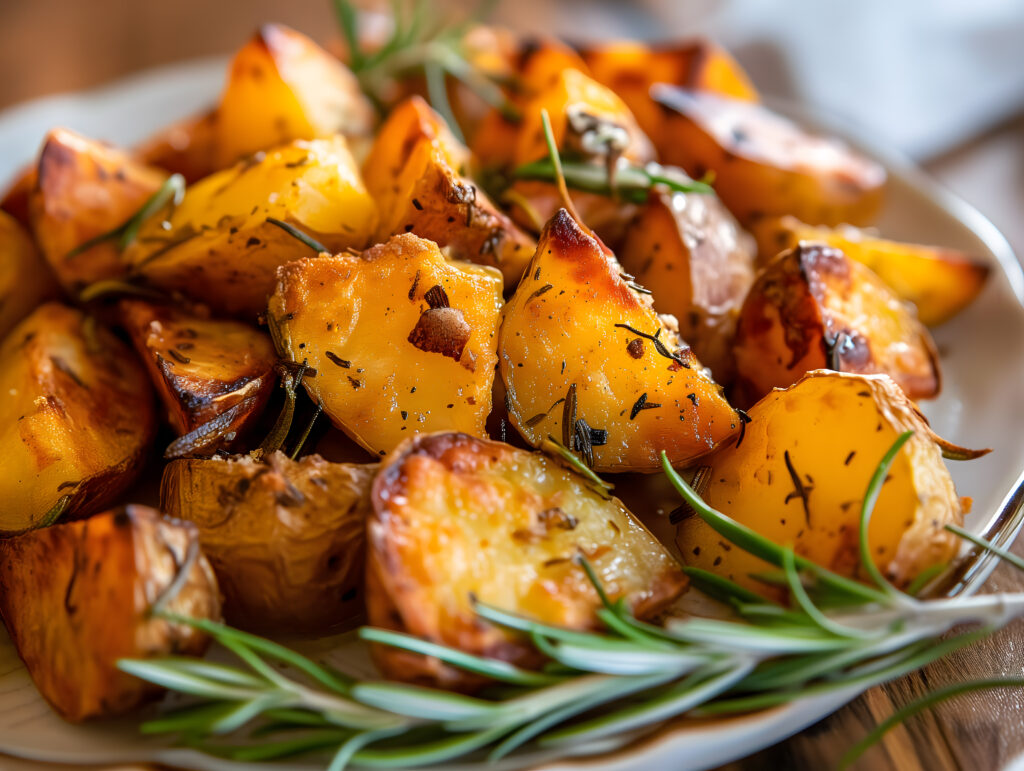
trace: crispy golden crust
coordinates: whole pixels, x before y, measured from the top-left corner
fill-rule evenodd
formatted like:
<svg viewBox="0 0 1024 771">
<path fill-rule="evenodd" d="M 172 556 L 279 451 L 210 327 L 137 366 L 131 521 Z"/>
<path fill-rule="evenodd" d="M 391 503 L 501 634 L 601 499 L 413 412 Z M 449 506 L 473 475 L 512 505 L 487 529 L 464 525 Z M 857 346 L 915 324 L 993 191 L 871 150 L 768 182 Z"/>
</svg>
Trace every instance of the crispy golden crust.
<svg viewBox="0 0 1024 771">
<path fill-rule="evenodd" d="M 327 633 L 349 623 L 361 612 L 365 545 L 365 522 L 370 510 L 369 490 L 377 465 L 330 463 L 313 454 L 294 462 L 278 451 L 261 464 L 244 455 L 229 459 L 185 459 L 173 461 L 165 469 L 161 487 L 161 507 L 171 515 L 196 524 L 203 550 L 212 565 L 225 598 L 224 613 L 229 622 L 240 627 L 283 633 Z"/>
<path fill-rule="evenodd" d="M 527 665 L 538 664 L 536 649 L 525 640 L 481 621 L 472 610 L 472 599 L 570 628 L 596 628 L 600 600 L 575 558 L 586 556 L 612 598 L 624 597 L 638 616 L 647 617 L 661 610 L 684 590 L 687 581 L 668 552 L 616 499 L 604 499 L 580 478 L 549 457 L 458 433 L 425 435 L 403 443 L 385 460 L 372 488 L 373 513 L 368 524 L 367 596 L 370 624 L 400 630 L 473 653 Z M 379 647 L 374 656 L 385 675 L 404 680 L 436 683 L 449 687 L 468 687 L 479 681 L 432 660 Z"/>
<path fill-rule="evenodd" d="M 141 506 L 129 506 L 84 520 L 41 529 L 0 542 L 0 613 L 17 649 L 39 691 L 62 717 L 71 721 L 126 713 L 162 691 L 115 668 L 120 658 L 146 658 L 172 654 L 199 656 L 206 650 L 207 638 L 196 630 L 151 616 L 149 610 L 157 604 L 168 613 L 219 620 L 219 597 L 213 573 L 199 549 L 197 531 L 189 524 L 163 519 L 157 511 Z"/>
</svg>

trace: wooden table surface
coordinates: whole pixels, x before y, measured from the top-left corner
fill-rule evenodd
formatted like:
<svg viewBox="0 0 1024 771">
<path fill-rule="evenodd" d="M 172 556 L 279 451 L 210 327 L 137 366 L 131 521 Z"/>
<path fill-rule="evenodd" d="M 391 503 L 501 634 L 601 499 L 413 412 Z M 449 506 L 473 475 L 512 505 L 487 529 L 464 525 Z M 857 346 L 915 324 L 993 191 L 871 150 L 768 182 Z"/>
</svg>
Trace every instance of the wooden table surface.
<svg viewBox="0 0 1024 771">
<path fill-rule="evenodd" d="M 0 108 L 36 95 L 85 87 L 127 72 L 181 58 L 226 52 L 243 40 L 259 20 L 281 20 L 302 29 L 321 29 L 332 21 L 325 0 L 241 0 L 237 3 L 190 0 L 162 3 L 139 0 L 0 0 L 0 73 Z M 856 701 L 789 740 L 739 762 L 723 767 L 723 771 L 752 771 L 767 768 L 818 770 L 833 767 L 842 754 L 877 724 L 912 699 L 947 684 L 991 676 L 1024 675 L 1024 622 L 1019 620 L 985 641 L 900 680 L 870 691 Z M 865 755 L 857 768 L 883 770 L 1000 769 L 1024 750 L 1024 691 L 1002 690 L 962 696 L 896 729 Z M 1021 256 L 1024 252 L 1024 115 L 924 165 L 936 178 L 982 211 L 1001 229 Z M 1000 566 L 987 584 L 990 591 L 1024 591 L 1024 574 Z M 69 766 L 49 766 L 0 757 L 0 769 L 7 771 L 69 771 Z M 40 40 L 48 41 L 46 54 L 37 53 Z M 118 766 L 116 771 L 142 771 L 135 767 Z M 1024 557 L 1024 541 L 1014 550 Z"/>
</svg>

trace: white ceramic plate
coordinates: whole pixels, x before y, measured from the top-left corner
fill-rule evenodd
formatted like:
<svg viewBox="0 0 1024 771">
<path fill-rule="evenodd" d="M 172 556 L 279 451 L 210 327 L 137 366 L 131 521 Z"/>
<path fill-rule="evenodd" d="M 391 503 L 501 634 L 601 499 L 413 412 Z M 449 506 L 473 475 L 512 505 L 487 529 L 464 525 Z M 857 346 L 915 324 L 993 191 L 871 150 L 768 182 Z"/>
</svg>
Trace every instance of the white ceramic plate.
<svg viewBox="0 0 1024 771">
<path fill-rule="evenodd" d="M 938 433 L 967 447 L 991 446 L 996 452 L 968 464 L 951 465 L 959 493 L 975 499 L 968 525 L 974 531 L 1010 539 L 1019 527 L 1021 503 L 1020 477 L 1024 464 L 1024 293 L 1024 274 L 1008 243 L 988 221 L 970 206 L 941 190 L 907 163 L 848 135 L 889 167 L 890 189 L 880 228 L 888 236 L 963 249 L 991 261 L 995 270 L 981 297 L 956 320 L 935 331 L 945 374 L 943 396 L 924 407 Z M 193 113 L 214 102 L 222 82 L 224 61 L 210 60 L 147 73 L 100 90 L 39 100 L 0 114 L 0 180 L 8 178 L 33 158 L 46 131 L 59 124 L 122 145 L 132 145 L 166 124 Z M 678 720 L 624 748 L 594 745 L 586 748 L 586 757 L 560 759 L 547 755 L 521 756 L 497 765 L 497 769 L 540 767 L 550 771 L 584 766 L 605 771 L 633 769 L 695 771 L 725 763 L 775 743 L 819 720 L 858 694 L 852 690 L 798 702 L 764 713 L 710 722 Z M 108 763 L 148 761 L 211 771 L 268 766 L 240 766 L 167 745 L 163 740 L 141 737 L 136 729 L 139 717 L 75 726 L 61 722 L 36 692 L 7 637 L 0 632 L 0 752 L 40 760 L 70 763 Z M 980 563 L 954 590 L 974 590 L 987 573 L 991 564 Z M 336 640 L 309 643 L 307 653 L 339 657 Z M 345 667 L 351 670 L 353 648 L 342 641 Z M 308 760 L 277 768 L 315 768 Z M 849 135 L 841 127 L 831 126 L 833 133 Z M 368 677 L 373 670 L 364 662 Z"/>
</svg>

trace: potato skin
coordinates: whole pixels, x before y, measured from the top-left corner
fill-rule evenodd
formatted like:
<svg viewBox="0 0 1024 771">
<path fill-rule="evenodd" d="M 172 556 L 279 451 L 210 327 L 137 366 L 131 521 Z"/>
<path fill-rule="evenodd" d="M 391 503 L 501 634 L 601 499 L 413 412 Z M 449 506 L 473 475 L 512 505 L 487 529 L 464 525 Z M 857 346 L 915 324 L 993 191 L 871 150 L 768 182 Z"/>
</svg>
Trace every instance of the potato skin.
<svg viewBox="0 0 1024 771">
<path fill-rule="evenodd" d="M 373 513 L 368 523 L 367 598 L 370 624 L 395 629 L 474 653 L 532 667 L 539 664 L 537 650 L 523 639 L 482 621 L 473 612 L 471 597 L 506 610 L 525 614 L 547 623 L 579 629 L 599 628 L 595 613 L 602 603 L 575 558 L 585 554 L 611 598 L 623 597 L 641 619 L 658 612 L 682 592 L 688 582 L 669 553 L 616 499 L 604 499 L 581 478 L 549 457 L 457 433 L 418 436 L 405 442 L 385 460 L 372 488 Z M 386 677 L 459 688 L 474 686 L 480 679 L 430 659 L 375 646 L 374 659 Z"/>
<path fill-rule="evenodd" d="M 161 218 L 149 219 L 122 257 L 135 273 L 161 289 L 180 291 L 215 308 L 222 314 L 254 320 L 265 308 L 268 295 L 272 292 L 277 268 L 292 260 L 313 255 L 311 249 L 280 228 L 266 221 L 269 217 L 285 221 L 312 236 L 333 252 L 366 245 L 377 225 L 376 206 L 368 194 L 343 137 L 320 140 L 297 141 L 205 178 L 187 190 L 182 203 L 169 215 L 170 229 L 165 231 Z"/>
<path fill-rule="evenodd" d="M 435 243 L 405 233 L 359 254 L 342 254 L 292 262 L 279 272 L 277 287 L 267 312 L 280 329 L 283 347 L 295 362 L 306 361 L 317 373 L 303 380 L 310 397 L 321 404 L 334 424 L 375 455 L 384 455 L 413 433 L 457 429 L 483 437 L 490 406 L 501 304 L 501 277 L 494 268 L 446 261 Z"/>
<path fill-rule="evenodd" d="M 0 346 L 0 387 L 5 395 L 0 416 L 3 473 L 0 477 L 0 533 L 11 534 L 42 525 L 46 514 L 65 497 L 69 498 L 65 512 L 67 516 L 86 516 L 107 506 L 134 481 L 153 436 L 156 424 L 149 381 L 130 349 L 103 327 L 90 323 L 81 312 L 56 303 L 47 303 L 41 306 L 15 327 Z"/>
<path fill-rule="evenodd" d="M 938 356 L 930 334 L 916 318 L 913 309 L 901 302 L 875 274 L 837 249 L 805 241 L 792 250 L 779 255 L 758 276 L 743 305 L 737 327 L 735 352 L 741 392 L 748 404 L 775 388 L 793 384 L 806 372 L 827 367 L 847 372 L 888 374 L 914 399 L 936 396 L 940 388 Z"/>
<path fill-rule="evenodd" d="M 230 418 L 207 444 L 194 447 L 192 451 L 207 454 L 233 445 L 260 416 L 275 386 L 277 356 L 270 338 L 266 333 L 241 322 L 211 319 L 171 307 L 137 300 L 127 300 L 120 303 L 121 320 L 146 367 L 162 401 L 172 427 L 180 437 L 230 412 Z"/>
<path fill-rule="evenodd" d="M 759 262 L 765 264 L 781 251 L 794 247 L 801 241 L 815 241 L 840 249 L 849 257 L 865 265 L 875 273 L 902 299 L 915 305 L 919 319 L 927 326 L 936 326 L 946 322 L 970 304 L 982 290 L 991 271 L 990 265 L 978 258 L 958 250 L 885 240 L 848 225 L 831 228 L 806 225 L 793 217 L 765 218 L 753 225 L 752 231 L 758 243 Z"/>
<path fill-rule="evenodd" d="M 44 301 L 56 298 L 59 294 L 59 287 L 49 266 L 38 252 L 31 237 L 13 216 L 0 210 L 0 338 L 5 337 L 14 326 Z"/>
<path fill-rule="evenodd" d="M 732 352 L 733 335 L 739 310 L 754 279 L 754 244 L 716 196 L 693 193 L 661 194 L 651 196 L 629 228 L 619 255 L 623 268 L 640 284 L 652 289 L 655 310 L 672 315 L 678 320 L 680 336 L 691 345 L 699 360 L 711 369 L 716 381 L 724 385 L 731 383 L 735 368 Z"/>
<path fill-rule="evenodd" d="M 660 452 L 664 450 L 674 464 L 685 464 L 705 454 L 738 429 L 738 416 L 721 394 L 721 388 L 708 377 L 692 352 L 653 311 L 650 298 L 631 289 L 618 264 L 597 240 L 584 233 L 564 209 L 559 211 L 546 227 L 525 278 L 504 309 L 499 349 L 499 364 L 513 425 L 531 445 L 538 446 L 549 436 L 562 439 L 564 403 L 570 388 L 575 385 L 577 419 L 584 419 L 591 428 L 607 431 L 607 443 L 593 447 L 594 470 L 656 472 L 661 469 Z M 658 345 L 636 332 L 658 337 Z"/>
<path fill-rule="evenodd" d="M 759 105 L 706 92 L 695 92 L 659 85 L 652 88 L 652 97 L 661 105 L 664 118 L 662 133 L 654 138 L 660 161 L 681 167 L 697 179 L 712 171 L 717 195 L 744 225 L 762 216 L 792 215 L 807 223 L 833 225 L 845 222 L 857 225 L 871 225 L 880 210 L 886 179 L 885 169 L 839 141 L 809 134 L 789 121 Z"/>
<path fill-rule="evenodd" d="M 150 608 L 160 599 L 164 611 L 183 616 L 219 620 L 219 596 L 213 572 L 199 550 L 197 529 L 187 523 L 164 519 L 156 510 L 132 504 L 85 520 L 52 526 L 0 541 L 0 615 L 39 692 L 63 718 L 72 722 L 126 713 L 162 693 L 162 689 L 119 671 L 115 663 L 122 658 L 148 658 L 168 655 L 201 656 L 209 643 L 205 633 L 149 615 Z M 181 570 L 188 571 L 178 591 L 167 593 Z"/>
<path fill-rule="evenodd" d="M 294 461 L 278 451 L 259 463 L 246 455 L 225 459 L 179 459 L 166 465 L 161 486 L 161 507 L 170 515 L 196 524 L 203 551 L 213 567 L 224 596 L 224 613 L 229 623 L 243 628 L 287 634 L 327 633 L 354 619 L 362 611 L 362 590 L 365 556 L 365 523 L 370 510 L 370 486 L 377 467 L 373 464 L 329 463 L 316 454 Z"/>
<path fill-rule="evenodd" d="M 708 504 L 780 544 L 792 544 L 796 553 L 840 574 L 862 579 L 858 548 L 860 506 L 870 479 L 882 457 L 904 430 L 915 432 L 896 459 L 880 495 L 869 526 L 869 542 L 876 565 L 897 587 L 906 587 L 921 571 L 950 561 L 959 552 L 959 538 L 943 529 L 946 524 L 962 524 L 963 510 L 931 429 L 916 408 L 888 376 L 815 371 L 804 376 L 792 387 L 771 392 L 748 412 L 751 419 L 741 443 L 729 444 L 707 459 L 710 483 L 701 495 Z M 723 547 L 721 537 L 695 515 L 679 523 L 676 540 L 686 564 L 710 570 L 763 594 L 773 591 L 749 575 L 769 569 L 767 564 L 739 549 Z M 806 505 L 792 478 L 797 477 L 806 496 Z"/>
<path fill-rule="evenodd" d="M 125 152 L 58 127 L 47 135 L 38 159 L 36 184 L 30 196 L 29 206 L 33 232 L 41 251 L 64 288 L 75 295 L 86 286 L 96 281 L 124 276 L 127 272 L 126 263 L 121 259 L 116 239 L 103 242 L 70 257 L 69 253 L 90 239 L 119 227 L 132 217 L 164 182 L 166 175 L 163 171 L 145 166 Z"/>
</svg>

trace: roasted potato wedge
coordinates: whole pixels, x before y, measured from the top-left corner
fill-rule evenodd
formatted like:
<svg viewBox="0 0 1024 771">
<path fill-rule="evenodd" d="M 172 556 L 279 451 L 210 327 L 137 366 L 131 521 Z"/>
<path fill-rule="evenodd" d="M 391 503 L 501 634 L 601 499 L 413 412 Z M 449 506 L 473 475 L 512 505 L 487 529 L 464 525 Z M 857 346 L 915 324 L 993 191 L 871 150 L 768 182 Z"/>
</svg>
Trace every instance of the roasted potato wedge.
<svg viewBox="0 0 1024 771">
<path fill-rule="evenodd" d="M 183 459 L 172 461 L 165 469 L 161 486 L 161 507 L 170 515 L 196 524 L 203 552 L 212 564 L 225 599 L 224 614 L 229 623 L 246 628 L 287 633 L 324 633 L 354 618 L 361 612 L 366 520 L 370 510 L 369 491 L 377 465 L 329 463 L 317 455 L 308 455 L 295 462 L 279 451 L 260 463 L 246 455 L 227 459 Z"/>
<path fill-rule="evenodd" d="M 951 249 L 885 240 L 851 226 L 840 226 L 833 229 L 806 225 L 793 217 L 766 218 L 754 224 L 752 231 L 758 243 L 759 259 L 764 265 L 781 251 L 794 247 L 801 241 L 816 241 L 840 249 L 849 257 L 865 265 L 875 273 L 902 299 L 915 304 L 920 321 L 930 327 L 946 322 L 970 304 L 982 290 L 991 269 L 988 264 L 969 254 Z"/>
<path fill-rule="evenodd" d="M 499 368 L 507 390 L 507 403 L 513 424 L 530 444 L 538 447 L 549 435 L 578 448 L 598 471 L 655 471 L 660 469 L 660 452 L 664 450 L 674 464 L 685 464 L 710 451 L 738 428 L 739 418 L 688 347 L 652 308 L 650 297 L 637 292 L 623 276 L 619 265 L 598 241 L 586 234 L 563 209 L 546 226 L 525 277 L 504 310 L 499 347 Z"/>
<path fill-rule="evenodd" d="M 681 337 L 689 343 L 700 361 L 710 368 L 717 382 L 727 384 L 732 381 L 735 367 L 732 352 L 733 335 L 739 310 L 754 279 L 754 243 L 716 196 L 696 193 L 653 194 L 628 229 L 619 256 L 623 267 L 641 285 L 654 288 L 654 306 L 657 311 L 676 316 Z"/>
<path fill-rule="evenodd" d="M 37 176 L 37 165 L 33 164 L 22 170 L 12 180 L 0 199 L 0 210 L 8 214 L 24 227 L 30 229 L 31 225 L 29 210 L 29 201 L 32 190 L 36 186 Z"/>
<path fill-rule="evenodd" d="M 585 555 L 611 598 L 623 598 L 641 619 L 658 612 L 684 591 L 686 580 L 672 556 L 616 499 L 604 497 L 552 458 L 454 432 L 417 437 L 402 444 L 385 460 L 372 488 L 373 511 L 368 525 L 367 604 L 370 624 L 395 629 L 472 653 L 528 665 L 538 665 L 536 649 L 524 639 L 483 621 L 473 612 L 473 599 L 508 611 L 526 614 L 543 622 L 571 628 L 596 628 L 601 601 L 576 558 Z M 382 647 L 374 650 L 375 659 L 385 676 L 452 687 L 472 685 L 477 678 L 433 660 Z"/>
<path fill-rule="evenodd" d="M 181 204 L 166 217 L 158 216 L 147 221 L 123 256 L 134 272 L 160 288 L 180 291 L 228 315 L 253 319 L 265 309 L 279 265 L 313 254 L 312 250 L 281 228 L 267 221 L 269 217 L 284 221 L 310 235 L 331 251 L 366 245 L 377 225 L 376 206 L 365 188 L 343 137 L 296 142 L 212 175 L 188 189 Z"/>
<path fill-rule="evenodd" d="M 0 339 L 6 336 L 14 326 L 45 300 L 52 299 L 59 295 L 59 287 L 49 266 L 39 254 L 31 237 L 13 216 L 0 210 Z"/>
<path fill-rule="evenodd" d="M 835 225 L 845 222 L 857 225 L 872 224 L 880 209 L 886 180 L 884 168 L 839 141 L 809 134 L 792 122 L 755 103 L 656 84 L 650 92 L 663 111 L 663 127 L 660 136 L 653 137 L 661 162 L 680 166 L 697 179 L 713 172 L 715 190 L 729 209 L 744 225 L 761 216 L 792 215 L 809 224 Z"/>
<path fill-rule="evenodd" d="M 219 619 L 219 596 L 213 572 L 200 551 L 198 533 L 191 524 L 164 519 L 158 512 L 145 506 L 127 506 L 80 521 L 57 525 L 0 541 L 0 613 L 19 654 L 40 693 L 62 717 L 72 722 L 126 713 L 161 693 L 161 689 L 116 669 L 121 658 L 146 658 L 170 655 L 201 656 L 208 645 L 207 635 L 189 626 L 173 623 L 150 614 L 157 607 L 169 613 L 201 619 Z"/>
<path fill-rule="evenodd" d="M 928 331 L 918 320 L 912 308 L 901 301 L 872 270 L 836 249 L 821 244 L 805 242 L 773 259 L 758 275 L 742 307 L 737 325 L 735 349 L 740 394 L 748 405 L 774 388 L 790 386 L 808 371 L 826 368 L 864 374 L 888 374 L 914 399 L 933 397 L 940 391 L 940 377 L 937 351 Z"/>
<path fill-rule="evenodd" d="M 705 38 L 656 47 L 636 41 L 614 41 L 583 48 L 582 55 L 593 78 L 611 89 L 623 99 L 646 134 L 651 138 L 664 136 L 664 111 L 650 96 L 650 88 L 659 82 L 691 90 L 713 92 L 729 98 L 755 102 L 759 100 L 758 94 L 747 75 L 736 61 L 724 48 Z"/>
<path fill-rule="evenodd" d="M 514 287 L 535 250 L 535 242 L 494 205 L 479 187 L 461 174 L 451 163 L 465 158 L 468 152 L 440 127 L 440 120 L 421 99 L 413 96 L 409 101 L 420 103 L 411 109 L 397 108 L 394 118 L 404 125 L 410 112 L 423 116 L 420 125 L 411 130 L 390 129 L 391 118 L 386 122 L 363 169 L 367 186 L 377 203 L 381 216 L 377 237 L 380 242 L 395 234 L 410 232 L 433 241 L 443 248 L 447 247 L 452 258 L 495 267 L 501 270 L 507 286 Z"/>
<path fill-rule="evenodd" d="M 108 240 L 76 253 L 79 248 L 91 239 L 118 228 L 135 215 L 145 203 L 162 185 L 167 175 L 163 171 L 144 165 L 125 152 L 86 138 L 65 129 L 55 129 L 48 134 L 38 160 L 37 181 L 29 200 L 30 216 L 36 241 L 60 282 L 68 292 L 76 295 L 87 285 L 99 280 L 121 277 L 127 272 L 127 264 L 121 259 L 117 239 Z"/>
<path fill-rule="evenodd" d="M 242 322 L 210 319 L 170 307 L 137 300 L 125 300 L 119 305 L 122 322 L 147 368 L 165 409 L 169 423 L 179 436 L 196 435 L 182 450 L 192 454 L 206 454 L 233 446 L 260 416 L 275 386 L 277 357 L 270 336 Z"/>
<path fill-rule="evenodd" d="M 915 432 L 895 460 L 876 505 L 869 526 L 869 545 L 876 565 L 896 586 L 905 587 L 926 569 L 949 562 L 958 553 L 960 541 L 943 526 L 962 523 L 963 508 L 942 458 L 942 450 L 927 422 L 890 378 L 815 370 L 785 390 L 773 391 L 751 409 L 743 441 L 722 448 L 707 460 L 710 481 L 701 494 L 708 504 L 780 544 L 791 544 L 797 554 L 844 575 L 862 579 L 859 555 L 859 521 L 861 504 L 871 478 L 881 459 L 903 431 Z M 679 522 L 677 541 L 686 564 L 715 572 L 765 595 L 773 589 L 750 576 L 771 568 L 745 551 L 724 545 L 720 536 L 695 515 Z"/>
<path fill-rule="evenodd" d="M 185 119 L 164 129 L 144 142 L 135 149 L 135 156 L 148 165 L 157 167 L 169 172 L 181 174 L 190 185 L 220 169 L 214 157 L 217 148 L 218 114 L 215 109 L 194 117 Z"/>
<path fill-rule="evenodd" d="M 155 417 L 148 379 L 127 345 L 77 310 L 55 303 L 42 305 L 12 330 L 0 346 L 0 390 L 4 395 L 1 419 L 4 474 L 0 475 L 0 534 L 10 534 L 49 524 L 62 515 L 85 516 L 106 507 L 134 481 L 155 430 Z"/>
<path fill-rule="evenodd" d="M 362 173 L 367 188 L 375 199 L 384 195 L 395 186 L 395 179 L 401 174 L 418 143 L 425 139 L 434 142 L 443 155 L 443 160 L 459 175 L 468 175 L 471 159 L 469 151 L 452 133 L 444 119 L 434 111 L 422 97 L 414 95 L 396 105 L 379 129 L 362 166 Z"/>
<path fill-rule="evenodd" d="M 482 437 L 491 404 L 502 290 L 501 276 L 494 268 L 446 261 L 435 243 L 405 233 L 360 254 L 345 254 L 291 263 L 279 272 L 278 286 L 267 311 L 271 322 L 278 326 L 282 346 L 295 362 L 306 361 L 317 373 L 303 379 L 308 393 L 320 404 L 333 423 L 375 455 L 384 455 L 410 434 L 443 430 L 460 430 Z"/>
</svg>

